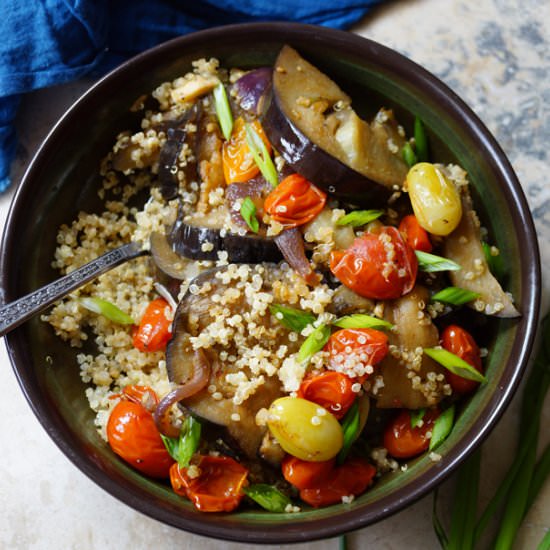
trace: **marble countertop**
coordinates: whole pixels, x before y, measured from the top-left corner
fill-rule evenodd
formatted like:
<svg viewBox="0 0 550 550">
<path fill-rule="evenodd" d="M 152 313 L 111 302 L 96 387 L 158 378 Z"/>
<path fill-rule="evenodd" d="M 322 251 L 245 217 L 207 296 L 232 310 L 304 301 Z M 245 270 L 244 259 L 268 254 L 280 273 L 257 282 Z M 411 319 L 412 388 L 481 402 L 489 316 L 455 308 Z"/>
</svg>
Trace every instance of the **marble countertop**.
<svg viewBox="0 0 550 550">
<path fill-rule="evenodd" d="M 543 275 L 550 269 L 550 185 L 548 179 L 550 123 L 550 4 L 547 0 L 393 0 L 376 9 L 351 31 L 396 49 L 436 74 L 470 105 L 494 134 L 510 159 L 523 186 L 534 216 L 542 252 Z M 88 479 L 62 454 L 38 423 L 18 386 L 2 341 L 0 347 L 0 385 L 2 398 L 0 404 L 0 548 L 37 550 L 54 548 L 87 550 L 133 548 L 137 550 L 154 547 L 158 550 L 173 548 L 210 550 L 222 546 L 230 550 L 260 548 L 254 545 L 224 543 L 182 532 L 141 515 L 113 498 Z M 439 547 L 431 523 L 432 496 L 428 495 L 403 511 L 383 521 L 348 536 L 349 548 L 401 549 L 416 550 Z M 36 148 L 54 122 L 91 82 L 78 82 L 30 94 L 24 101 L 18 122 L 20 141 L 17 159 L 13 169 L 14 182 L 18 181 Z M 514 452 L 519 400 L 519 391 L 507 412 L 484 445 L 480 502 L 486 503 L 507 467 Z M 550 485 L 548 481 L 527 517 L 516 542 L 517 548 L 533 550 L 550 526 Z M 296 550 L 335 550 L 339 544 L 335 539 L 295 545 Z M 443 510 L 449 509 L 454 481 L 452 477 L 441 486 Z M 4 225 L 14 186 L 11 191 L 0 196 L 0 229 Z M 550 280 L 544 275 L 543 308 L 546 312 L 550 291 Z M 542 425 L 550 424 L 550 399 L 546 400 Z M 550 433 L 542 433 L 542 444 L 550 441 Z"/>
</svg>

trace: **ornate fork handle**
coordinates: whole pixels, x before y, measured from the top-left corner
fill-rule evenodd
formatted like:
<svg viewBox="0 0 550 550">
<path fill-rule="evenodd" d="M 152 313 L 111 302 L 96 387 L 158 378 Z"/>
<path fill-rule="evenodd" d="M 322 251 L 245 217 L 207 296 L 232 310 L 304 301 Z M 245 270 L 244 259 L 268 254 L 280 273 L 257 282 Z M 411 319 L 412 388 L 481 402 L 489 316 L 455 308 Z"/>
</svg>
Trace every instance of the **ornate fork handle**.
<svg viewBox="0 0 550 550">
<path fill-rule="evenodd" d="M 0 307 L 0 336 L 4 335 L 38 313 L 42 311 L 75 289 L 85 284 L 111 269 L 129 260 L 148 253 L 142 249 L 141 244 L 132 242 L 110 251 L 102 255 L 65 276 L 52 282 L 37 290 L 12 302 Z"/>
</svg>

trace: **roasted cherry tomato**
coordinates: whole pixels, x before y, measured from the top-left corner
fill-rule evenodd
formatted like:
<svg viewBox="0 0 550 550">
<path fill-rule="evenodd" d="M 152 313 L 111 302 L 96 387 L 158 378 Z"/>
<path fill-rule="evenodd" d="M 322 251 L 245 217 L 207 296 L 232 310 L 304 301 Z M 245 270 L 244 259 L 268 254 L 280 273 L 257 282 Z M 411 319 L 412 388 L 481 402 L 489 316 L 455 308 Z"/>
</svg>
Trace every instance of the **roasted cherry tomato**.
<svg viewBox="0 0 550 550">
<path fill-rule="evenodd" d="M 173 490 L 178 494 L 191 500 L 197 509 L 204 512 L 230 512 L 238 506 L 244 495 L 242 487 L 247 478 L 248 470 L 232 458 L 225 456 L 201 456 L 197 465 L 198 471 L 197 477 L 189 477 L 188 468 L 180 468 L 178 464 L 174 464 L 170 470 L 170 478 Z"/>
<path fill-rule="evenodd" d="M 238 182 L 245 182 L 258 174 L 260 170 L 255 161 L 247 143 L 245 122 L 241 116 L 235 120 L 231 137 L 229 141 L 224 142 L 222 150 L 222 161 L 225 180 L 227 184 Z M 268 152 L 272 149 L 259 121 L 256 120 L 250 123 L 258 135 L 266 145 Z"/>
<path fill-rule="evenodd" d="M 330 259 L 330 268 L 333 274 L 346 286 L 360 295 L 368 298 L 381 300 L 398 298 L 411 290 L 415 284 L 418 266 L 417 260 L 413 249 L 407 244 L 397 228 L 387 226 L 381 228 L 378 232 L 366 233 L 355 239 L 352 245 L 346 250 L 332 251 Z"/>
<path fill-rule="evenodd" d="M 150 302 L 133 337 L 133 346 L 143 352 L 151 352 L 163 350 L 172 336 L 171 329 L 172 320 L 167 315 L 170 307 L 167 301 L 162 298 L 158 298 Z"/>
<path fill-rule="evenodd" d="M 316 217 L 325 206 L 327 195 L 302 176 L 298 174 L 292 174 L 284 179 L 266 198 L 264 205 L 265 211 L 276 221 L 287 227 L 296 227 L 307 223 Z"/>
<path fill-rule="evenodd" d="M 312 462 L 303 460 L 288 454 L 282 461 L 282 472 L 284 479 L 300 490 L 314 486 L 320 483 L 333 469 L 335 464 L 335 459 L 319 462 Z"/>
<path fill-rule="evenodd" d="M 107 423 L 107 433 L 108 441 L 113 451 L 135 468 L 148 476 L 156 478 L 168 478 L 171 465 L 174 463 L 162 441 L 152 415 L 143 405 L 123 398 L 112 410 Z"/>
<path fill-rule="evenodd" d="M 327 475 L 316 484 L 310 487 L 300 490 L 300 496 L 302 500 L 314 507 L 320 507 L 342 502 L 342 497 L 352 496 L 357 496 L 363 493 L 371 483 L 376 473 L 376 468 L 365 460 L 360 458 L 350 458 L 342 465 L 335 468 Z"/>
<path fill-rule="evenodd" d="M 342 373 L 333 371 L 324 371 L 320 373 L 310 373 L 302 382 L 297 393 L 297 396 L 313 402 L 323 407 L 329 411 L 338 419 L 342 418 L 353 403 L 357 395 L 352 389 L 353 381 L 346 375 Z"/>
<path fill-rule="evenodd" d="M 483 373 L 482 361 L 479 349 L 474 339 L 469 332 L 457 325 L 450 325 L 443 330 L 441 338 L 443 348 L 452 353 L 458 356 L 481 373 Z M 476 389 L 479 383 L 473 380 L 467 379 L 446 370 L 445 375 L 454 392 L 461 394 L 466 394 Z"/>
<path fill-rule="evenodd" d="M 390 455 L 396 458 L 411 458 L 420 454 L 428 449 L 430 441 L 430 436 L 435 420 L 440 414 L 438 409 L 433 409 L 427 410 L 422 419 L 422 426 L 411 428 L 411 415 L 409 409 L 403 409 L 386 427 L 384 433 L 384 446 Z"/>
<path fill-rule="evenodd" d="M 415 250 L 417 250 L 429 253 L 432 251 L 432 245 L 427 231 L 421 227 L 414 215 L 407 215 L 400 222 L 398 229 L 405 237 L 406 242 Z"/>
<path fill-rule="evenodd" d="M 332 368 L 340 368 L 348 364 L 351 368 L 357 363 L 374 366 L 384 359 L 388 351 L 388 337 L 382 332 L 375 329 L 362 328 L 358 329 L 342 329 L 335 332 L 331 335 L 324 349 L 330 354 L 329 360 Z M 364 382 L 364 376 L 359 379 Z"/>
</svg>

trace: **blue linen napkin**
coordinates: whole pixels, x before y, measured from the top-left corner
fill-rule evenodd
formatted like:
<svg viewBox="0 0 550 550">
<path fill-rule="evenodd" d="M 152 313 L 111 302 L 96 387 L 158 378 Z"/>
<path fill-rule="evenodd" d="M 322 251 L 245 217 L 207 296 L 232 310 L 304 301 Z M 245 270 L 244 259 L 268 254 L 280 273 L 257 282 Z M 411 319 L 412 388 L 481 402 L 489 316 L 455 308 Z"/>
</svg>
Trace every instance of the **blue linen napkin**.
<svg viewBox="0 0 550 550">
<path fill-rule="evenodd" d="M 109 70 L 130 56 L 164 41 L 189 32 L 223 24 L 257 21 L 297 21 L 337 28 L 347 28 L 358 20 L 373 6 L 383 0 L 209 0 L 205 1 L 166 0 L 3 0 L 0 16 L 0 154 L 0 193 L 9 186 L 9 168 L 15 154 L 16 138 L 13 125 L 22 94 L 40 88 L 69 81 L 88 75 L 99 75 Z"/>
</svg>

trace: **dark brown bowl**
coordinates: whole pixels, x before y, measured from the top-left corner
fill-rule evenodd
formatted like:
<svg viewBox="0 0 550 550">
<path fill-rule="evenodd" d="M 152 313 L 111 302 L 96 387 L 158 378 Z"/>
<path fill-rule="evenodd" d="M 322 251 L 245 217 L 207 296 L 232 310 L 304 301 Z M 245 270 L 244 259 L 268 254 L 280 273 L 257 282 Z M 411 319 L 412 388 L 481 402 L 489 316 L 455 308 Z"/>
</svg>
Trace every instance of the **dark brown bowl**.
<svg viewBox="0 0 550 550">
<path fill-rule="evenodd" d="M 455 161 L 464 167 L 470 175 L 477 204 L 494 243 L 499 247 L 508 267 L 506 286 L 513 294 L 523 317 L 516 320 L 495 320 L 495 336 L 487 343 L 490 351 L 486 369 L 489 380 L 462 409 L 452 433 L 439 450 L 443 459 L 437 464 L 424 457 L 411 463 L 407 471 L 387 476 L 350 505 L 341 505 L 289 515 L 246 511 L 230 514 L 200 514 L 163 484 L 144 478 L 116 457 L 96 432 L 76 363 L 74 350 L 57 339 L 48 325 L 35 318 L 7 336 L 6 341 L 13 368 L 30 406 L 55 443 L 82 471 L 112 495 L 153 518 L 188 531 L 221 539 L 265 543 L 284 543 L 328 537 L 363 527 L 398 511 L 434 488 L 460 464 L 486 437 L 508 405 L 526 365 L 537 325 L 540 286 L 540 266 L 535 230 L 522 189 L 505 155 L 483 124 L 455 94 L 428 72 L 394 51 L 353 34 L 311 26 L 275 23 L 230 26 L 196 33 L 168 42 L 133 58 L 98 82 L 65 114 L 46 139 L 30 165 L 15 196 L 4 232 L 0 265 L 4 298 L 8 302 L 56 278 L 51 266 L 57 227 L 74 219 L 79 210 L 102 210 L 94 190 L 99 181 L 98 166 L 120 130 L 135 127 L 138 119 L 128 109 L 138 96 L 186 71 L 194 58 L 216 56 L 224 66 L 251 67 L 272 64 L 281 45 L 287 42 L 329 74 L 352 95 L 365 113 L 383 105 L 393 107 L 404 124 L 410 126 L 412 113 L 419 115 L 428 127 L 435 158 L 442 162 Z"/>
</svg>

